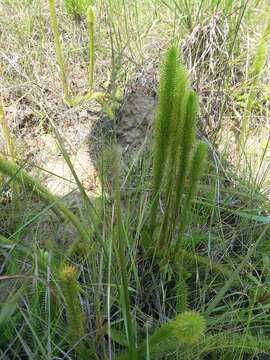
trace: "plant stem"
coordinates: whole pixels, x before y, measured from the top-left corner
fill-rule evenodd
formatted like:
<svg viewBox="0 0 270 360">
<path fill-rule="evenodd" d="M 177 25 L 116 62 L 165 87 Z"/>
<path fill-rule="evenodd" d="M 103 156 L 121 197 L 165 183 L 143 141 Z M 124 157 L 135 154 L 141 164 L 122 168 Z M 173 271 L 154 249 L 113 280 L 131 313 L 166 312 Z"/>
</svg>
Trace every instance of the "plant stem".
<svg viewBox="0 0 270 360">
<path fill-rule="evenodd" d="M 70 100 L 70 94 L 68 82 L 66 75 L 65 66 L 62 51 L 60 40 L 60 38 L 57 21 L 55 5 L 55 0 L 49 0 L 50 19 L 51 25 L 51 29 L 53 33 L 55 50 L 56 54 L 57 63 L 58 63 L 60 70 L 60 74 L 63 85 L 65 102 L 69 102 Z"/>
<path fill-rule="evenodd" d="M 87 20 L 89 39 L 89 57 L 88 76 L 88 90 L 89 94 L 91 94 L 93 90 L 93 86 L 94 68 L 94 21 L 95 19 L 93 10 L 92 6 L 89 6 L 87 10 Z"/>
<path fill-rule="evenodd" d="M 38 180 L 31 176 L 17 165 L 12 162 L 7 160 L 0 157 L 0 172 L 8 176 L 13 177 L 13 180 L 20 184 L 20 185 L 25 186 L 27 190 L 33 193 L 39 197 L 44 203 L 48 205 L 53 203 L 57 214 L 62 213 L 67 219 L 71 221 L 78 231 L 82 240 L 88 243 L 89 241 L 89 236 L 85 230 L 83 226 L 77 216 L 72 213 L 66 206 L 64 206 L 58 198 L 47 190 Z"/>
<path fill-rule="evenodd" d="M 114 196 L 116 219 L 117 228 L 116 235 L 115 244 L 120 270 L 122 283 L 122 287 L 123 309 L 124 314 L 126 331 L 129 345 L 129 360 L 136 360 L 138 359 L 136 347 L 135 337 L 131 315 L 130 310 L 130 306 L 128 290 L 128 284 L 127 265 L 125 259 L 124 245 L 123 243 L 125 236 L 123 229 L 121 209 L 120 196 L 120 185 L 119 162 L 117 148 L 115 145 L 114 152 L 113 170 L 114 176 Z"/>
</svg>

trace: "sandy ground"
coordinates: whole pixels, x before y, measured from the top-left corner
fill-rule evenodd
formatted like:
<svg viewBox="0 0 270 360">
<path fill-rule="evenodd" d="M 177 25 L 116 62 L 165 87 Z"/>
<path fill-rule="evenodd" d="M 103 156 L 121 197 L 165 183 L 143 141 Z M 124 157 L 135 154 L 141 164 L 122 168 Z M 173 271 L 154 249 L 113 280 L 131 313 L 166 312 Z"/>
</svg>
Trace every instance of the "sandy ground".
<svg viewBox="0 0 270 360">
<path fill-rule="evenodd" d="M 150 138 L 150 129 L 156 103 L 156 89 L 158 81 L 158 71 L 161 55 L 167 46 L 166 37 L 160 38 L 159 28 L 154 26 L 144 40 L 143 49 L 144 58 L 142 64 L 136 62 L 140 59 L 132 56 L 128 51 L 124 52 L 123 57 L 114 59 L 120 61 L 118 79 L 122 93 L 122 100 L 115 121 L 109 120 L 95 102 L 91 101 L 69 109 L 62 101 L 62 88 L 56 63 L 47 7 L 44 2 L 41 16 L 29 34 L 23 24 L 30 17 L 23 7 L 20 14 L 13 14 L 12 18 L 17 27 L 9 30 L 9 22 L 6 26 L 7 30 L 2 32 L 0 38 L 1 51 L 0 58 L 1 94 L 5 107 L 6 118 L 14 138 L 19 160 L 27 160 L 27 169 L 36 176 L 54 193 L 60 196 L 64 196 L 76 187 L 72 174 L 57 145 L 52 125 L 56 127 L 62 139 L 77 174 L 90 196 L 99 196 L 99 185 L 96 160 L 102 152 L 103 133 L 115 134 L 123 150 L 124 157 Z M 183 40 L 179 49 L 191 78 L 191 85 L 198 93 L 201 105 L 199 125 L 204 132 L 211 135 L 216 131 L 223 97 L 227 97 L 223 127 L 218 138 L 218 145 L 221 152 L 225 152 L 232 164 L 237 164 L 236 137 L 242 112 L 235 94 L 241 95 L 241 86 L 244 74 L 238 66 L 232 67 L 230 88 L 223 89 L 223 73 L 224 65 L 228 59 L 228 22 L 223 20 L 222 13 L 218 13 L 194 27 L 193 31 Z M 59 21 L 69 81 L 74 92 L 84 94 L 86 85 L 88 40 L 84 22 L 78 28 L 66 16 L 59 14 Z M 96 42 L 99 46 L 96 55 L 95 80 L 95 90 L 106 91 L 110 82 L 111 63 L 106 21 L 99 13 L 96 35 Z M 264 178 L 264 182 L 269 183 L 269 176 L 264 176 L 270 156 L 268 148 L 264 153 L 269 131 L 269 121 L 266 116 L 266 122 L 255 131 L 251 131 L 248 148 L 252 168 L 261 172 L 256 178 Z M 8 21 L 7 13 L 1 20 Z M 263 153 L 264 163 L 259 165 Z M 2 137 L 2 148 L 5 144 Z M 2 9 L 8 12 L 8 8 Z"/>
</svg>

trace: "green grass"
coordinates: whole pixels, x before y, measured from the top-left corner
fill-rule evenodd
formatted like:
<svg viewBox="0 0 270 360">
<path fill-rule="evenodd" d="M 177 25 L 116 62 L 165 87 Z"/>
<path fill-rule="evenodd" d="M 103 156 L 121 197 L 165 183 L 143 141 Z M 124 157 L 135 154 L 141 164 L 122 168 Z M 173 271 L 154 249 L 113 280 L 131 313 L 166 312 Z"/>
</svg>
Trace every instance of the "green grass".
<svg viewBox="0 0 270 360">
<path fill-rule="evenodd" d="M 265 0 L 234 1 L 137 0 L 55 1 L 58 27 L 53 33 L 50 26 L 49 2 L 42 0 L 1 0 L 0 5 L 0 63 L 1 121 L 4 143 L 0 156 L 0 359 L 183 359 L 187 360 L 222 359 L 267 359 L 270 353 L 270 288 L 269 151 L 269 86 L 267 81 L 269 70 L 269 5 Z M 127 163 L 123 163 L 116 137 L 103 142 L 95 165 L 101 188 L 97 196 L 92 198 L 72 159 L 72 148 L 77 146 L 74 138 L 66 138 L 66 128 L 75 128 L 79 143 L 80 115 L 86 111 L 89 116 L 106 112 L 113 116 L 128 86 L 136 91 L 152 82 L 158 89 L 158 103 L 151 137 Z M 64 196 L 54 194 L 43 185 L 46 173 L 35 152 L 44 154 L 47 148 L 30 143 L 49 133 L 57 141 L 57 157 L 63 159 L 73 178 L 71 193 Z M 63 88 L 67 99 L 73 94 L 81 94 L 69 107 L 61 100 Z M 67 200 L 73 196 L 79 199 L 79 206 Z"/>
</svg>

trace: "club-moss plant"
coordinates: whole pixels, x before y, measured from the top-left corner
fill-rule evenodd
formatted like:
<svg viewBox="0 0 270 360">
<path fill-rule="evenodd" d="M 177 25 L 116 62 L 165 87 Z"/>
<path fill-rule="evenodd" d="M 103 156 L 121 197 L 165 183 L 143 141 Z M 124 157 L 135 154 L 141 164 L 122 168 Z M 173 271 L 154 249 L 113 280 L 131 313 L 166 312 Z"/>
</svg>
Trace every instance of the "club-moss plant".
<svg viewBox="0 0 270 360">
<path fill-rule="evenodd" d="M 176 248 L 179 249 L 181 245 L 181 242 L 183 238 L 185 227 L 188 221 L 188 219 L 192 205 L 192 202 L 195 197 L 200 177 L 202 176 L 204 168 L 204 162 L 206 157 L 207 147 L 205 143 L 199 143 L 193 156 L 190 169 L 189 180 L 189 184 L 188 189 L 184 203 L 183 208 L 181 221 L 179 227 L 178 240 L 177 238 Z"/>
<path fill-rule="evenodd" d="M 176 83 L 172 116 L 169 136 L 171 141 L 169 152 L 168 169 L 168 173 L 172 174 L 167 180 L 165 192 L 166 196 L 166 206 L 168 210 L 172 205 L 172 197 L 173 193 L 172 188 L 173 184 L 173 180 L 176 175 L 177 165 L 176 167 L 176 162 L 179 157 L 179 140 L 181 136 L 181 128 L 180 123 L 182 125 L 185 114 L 186 107 L 185 106 L 188 81 L 186 72 L 183 66 L 179 65 L 177 69 L 176 76 Z M 166 214 L 170 213 L 166 210 Z M 166 224 L 166 221 L 163 223 Z"/>
<path fill-rule="evenodd" d="M 183 124 L 180 124 L 181 128 L 179 142 L 180 148 L 177 167 L 177 171 L 175 185 L 175 202 L 176 218 L 178 215 L 179 209 L 181 209 L 183 195 L 184 195 L 187 176 L 190 166 L 190 161 L 194 143 L 195 138 L 196 126 L 196 121 L 198 109 L 198 102 L 196 94 L 192 91 L 190 91 L 187 98 L 185 115 L 183 120 Z M 184 224 L 181 225 L 184 226 Z"/>
<path fill-rule="evenodd" d="M 186 284 L 186 273 L 184 265 L 184 256 L 179 254 L 184 249 L 183 242 L 185 230 L 190 221 L 190 213 L 193 201 L 196 195 L 198 184 L 203 172 L 206 155 L 206 145 L 200 142 L 196 149 L 195 143 L 196 135 L 196 125 L 198 113 L 198 101 L 195 92 L 189 87 L 187 74 L 182 65 L 178 64 L 177 57 L 177 51 L 175 47 L 171 47 L 167 52 L 162 66 L 158 98 L 158 105 L 154 125 L 153 170 L 152 199 L 150 221 L 150 231 L 153 236 L 157 222 L 161 225 L 157 239 L 153 245 L 162 255 L 161 266 L 166 268 L 171 259 L 177 269 L 177 312 L 187 311 L 188 305 L 188 290 Z M 164 212 L 160 222 L 158 219 L 158 206 L 160 199 L 164 204 Z"/>
<path fill-rule="evenodd" d="M 56 60 L 59 66 L 60 70 L 60 75 L 63 86 L 64 95 L 63 99 L 65 103 L 69 106 L 75 106 L 83 101 L 92 99 L 95 100 L 104 106 L 105 101 L 107 94 L 99 92 L 93 92 L 94 63 L 94 13 L 93 9 L 90 4 L 86 11 L 87 19 L 87 24 L 89 40 L 89 55 L 88 78 L 88 89 L 86 95 L 77 95 L 73 96 L 70 89 L 67 76 L 63 53 L 62 50 L 57 20 L 56 11 L 55 0 L 49 0 L 50 20 L 53 36 L 56 56 Z"/>
<path fill-rule="evenodd" d="M 178 340 L 182 343 L 192 345 L 196 343 L 201 340 L 205 333 L 206 326 L 204 317 L 198 313 L 190 311 L 188 311 L 178 315 L 175 319 L 163 325 L 158 329 L 155 332 L 150 338 L 150 348 L 162 344 L 163 341 L 170 337 L 176 338 Z"/>
<path fill-rule="evenodd" d="M 168 145 L 169 143 L 169 126 L 171 122 L 172 110 L 174 98 L 175 78 L 176 74 L 177 54 L 177 49 L 173 47 L 169 49 L 166 55 L 163 66 L 161 69 L 161 75 L 159 89 L 157 111 L 154 124 L 154 141 L 153 150 L 154 154 L 153 159 L 153 192 L 152 196 L 153 200 L 151 211 L 151 228 L 153 232 L 156 223 L 156 219 L 159 197 L 162 183 L 165 173 L 165 165 Z"/>
<path fill-rule="evenodd" d="M 77 273 L 74 267 L 70 265 L 66 265 L 61 269 L 60 276 L 60 280 L 61 286 L 64 296 L 66 305 L 67 321 L 69 338 L 71 346 L 75 346 L 75 350 L 77 354 L 79 359 L 87 359 L 89 355 L 87 350 L 82 340 L 85 334 L 85 324 L 83 312 L 82 312 L 79 298 L 80 294 L 80 288 L 79 284 L 77 280 Z"/>
<path fill-rule="evenodd" d="M 195 150 L 196 127 L 196 123 L 198 111 L 198 102 L 196 94 L 190 88 L 185 70 L 182 65 L 178 64 L 177 57 L 177 51 L 175 47 L 171 47 L 167 52 L 161 70 L 161 74 L 159 90 L 157 111 L 154 124 L 153 169 L 152 199 L 150 221 L 150 227 L 153 234 L 157 222 L 158 208 L 159 201 L 164 194 L 165 202 L 165 209 L 163 217 L 161 221 L 161 229 L 158 241 L 158 247 L 170 246 L 176 233 L 178 232 L 175 248 L 176 252 L 179 251 L 182 236 L 189 221 L 189 216 L 192 203 L 196 195 L 196 191 L 198 183 L 203 172 L 203 166 L 206 155 L 206 145 L 201 142 Z"/>
<path fill-rule="evenodd" d="M 138 346 L 138 353 L 140 358 L 144 358 L 148 348 L 149 353 L 164 353 L 168 351 L 176 350 L 180 346 L 192 346 L 204 339 L 206 328 L 206 322 L 203 316 L 196 312 L 188 311 L 181 314 L 177 315 L 175 319 L 168 322 L 162 325 L 148 338 L 148 342 L 144 341 L 143 343 Z M 119 356 L 117 360 L 127 360 L 128 358 L 127 353 Z"/>
</svg>

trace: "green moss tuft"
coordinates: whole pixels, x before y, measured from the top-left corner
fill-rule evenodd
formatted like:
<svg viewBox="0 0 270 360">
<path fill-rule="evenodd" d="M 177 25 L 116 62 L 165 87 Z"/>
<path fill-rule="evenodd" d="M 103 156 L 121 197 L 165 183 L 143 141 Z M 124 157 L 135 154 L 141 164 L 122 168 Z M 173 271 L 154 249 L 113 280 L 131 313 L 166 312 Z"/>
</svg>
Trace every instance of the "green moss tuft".
<svg viewBox="0 0 270 360">
<path fill-rule="evenodd" d="M 65 299 L 66 307 L 68 330 L 71 345 L 76 346 L 75 349 L 80 359 L 87 359 L 87 350 L 82 342 L 81 342 L 84 335 L 85 334 L 84 317 L 81 309 L 79 297 L 80 289 L 77 279 L 77 273 L 74 267 L 69 265 L 65 265 L 62 269 L 60 273 L 60 279 L 61 285 Z"/>
<path fill-rule="evenodd" d="M 203 337 L 205 333 L 206 327 L 206 323 L 204 317 L 198 313 L 191 311 L 187 311 L 178 315 L 175 320 L 170 323 L 171 333 L 174 336 L 180 341 L 186 344 L 194 344 L 200 341 Z"/>
</svg>

